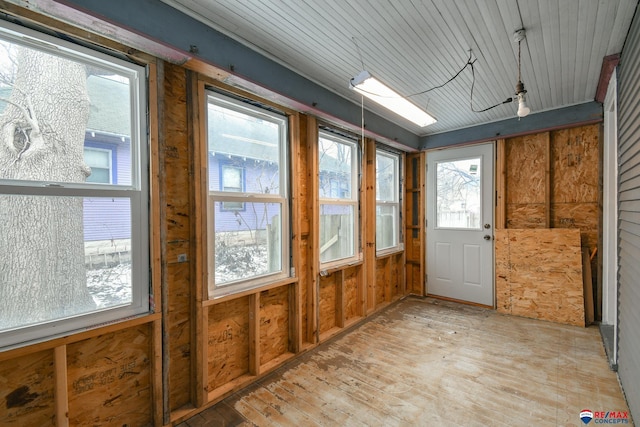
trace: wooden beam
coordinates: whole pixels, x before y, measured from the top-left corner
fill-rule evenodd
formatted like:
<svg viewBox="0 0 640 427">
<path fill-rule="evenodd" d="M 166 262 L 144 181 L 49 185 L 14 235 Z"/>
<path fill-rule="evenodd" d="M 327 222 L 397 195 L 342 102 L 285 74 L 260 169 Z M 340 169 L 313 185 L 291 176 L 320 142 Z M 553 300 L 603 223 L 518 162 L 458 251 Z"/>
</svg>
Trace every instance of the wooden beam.
<svg viewBox="0 0 640 427">
<path fill-rule="evenodd" d="M 300 278 L 298 282 L 290 285 L 289 310 L 289 351 L 297 353 L 302 346 L 303 338 L 302 323 L 303 303 L 301 296 L 300 287 L 307 284 L 307 272 L 302 270 L 303 260 L 307 260 L 306 245 L 302 238 L 303 220 L 307 208 L 301 198 L 300 190 L 306 182 L 306 178 L 303 174 L 304 163 L 301 158 L 301 146 L 302 142 L 301 127 L 301 116 L 298 112 L 289 116 L 289 131 L 291 168 L 290 193 L 292 211 L 289 216 L 291 220 L 291 247 L 293 251 L 290 257 L 291 261 L 290 270 L 294 272 L 293 276 Z"/>
<path fill-rule="evenodd" d="M 313 343 L 319 343 L 319 284 L 319 244 L 318 225 L 320 220 L 319 209 L 319 182 L 318 147 L 318 126 L 316 118 L 308 115 L 307 120 L 307 126 L 306 139 L 308 155 L 307 164 L 307 182 L 308 200 L 311 205 L 311 215 L 310 213 L 311 224 L 309 232 L 309 245 L 308 256 L 310 268 L 309 272 L 310 276 L 309 286 L 307 290 L 307 326 L 306 337 L 308 342 Z"/>
<path fill-rule="evenodd" d="M 499 139 L 497 142 L 496 165 L 496 206 L 495 219 L 496 223 L 494 228 L 498 229 L 502 229 L 506 228 L 506 179 L 506 139 Z"/>
<path fill-rule="evenodd" d="M 57 427 L 69 427 L 69 403 L 67 376 L 67 348 L 65 344 L 54 348 L 54 360 L 55 394 L 56 420 Z"/>
<path fill-rule="evenodd" d="M 376 288 L 378 284 L 376 282 L 376 144 L 374 140 L 366 138 L 364 142 L 364 150 L 363 157 L 364 161 L 363 170 L 363 190 L 361 194 L 362 217 L 364 218 L 363 238 L 364 246 L 364 286 L 366 286 L 366 291 L 365 295 L 366 301 L 366 314 L 373 312 L 376 307 Z"/>
<path fill-rule="evenodd" d="M 604 103 L 610 80 L 613 73 L 620 61 L 620 53 L 609 55 L 604 57 L 602 62 L 601 71 L 598 84 L 596 91 L 595 100 L 600 103 Z"/>
<path fill-rule="evenodd" d="M 257 292 L 249 296 L 249 371 L 250 375 L 260 375 L 260 292 Z"/>
<path fill-rule="evenodd" d="M 553 165 L 551 139 L 550 132 L 546 132 L 543 134 L 545 149 L 544 147 L 545 153 L 545 228 L 552 228 L 552 179 L 552 163 Z"/>
</svg>

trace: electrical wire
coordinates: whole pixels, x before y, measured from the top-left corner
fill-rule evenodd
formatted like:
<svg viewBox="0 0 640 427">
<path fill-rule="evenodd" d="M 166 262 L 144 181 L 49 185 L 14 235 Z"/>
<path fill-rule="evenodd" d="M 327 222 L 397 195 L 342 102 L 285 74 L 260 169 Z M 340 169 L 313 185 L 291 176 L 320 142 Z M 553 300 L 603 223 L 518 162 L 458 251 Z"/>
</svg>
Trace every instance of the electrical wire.
<svg viewBox="0 0 640 427">
<path fill-rule="evenodd" d="M 472 56 L 472 52 L 473 51 L 469 50 L 469 57 L 467 61 L 463 67 L 452 77 L 444 83 L 438 86 L 433 87 L 423 91 L 412 94 L 407 96 L 407 98 L 427 93 L 429 92 L 443 87 L 452 81 L 456 78 L 469 66 L 473 67 L 473 63 L 477 62 L 477 58 L 471 61 Z"/>
<path fill-rule="evenodd" d="M 473 94 L 475 83 L 475 73 L 473 64 L 471 64 L 472 77 L 472 81 L 470 93 L 470 107 L 471 111 L 477 113 L 481 113 L 492 109 L 501 105 L 513 102 L 513 100 L 511 97 L 506 99 L 505 101 L 499 103 L 481 110 L 475 110 L 473 106 Z"/>
</svg>

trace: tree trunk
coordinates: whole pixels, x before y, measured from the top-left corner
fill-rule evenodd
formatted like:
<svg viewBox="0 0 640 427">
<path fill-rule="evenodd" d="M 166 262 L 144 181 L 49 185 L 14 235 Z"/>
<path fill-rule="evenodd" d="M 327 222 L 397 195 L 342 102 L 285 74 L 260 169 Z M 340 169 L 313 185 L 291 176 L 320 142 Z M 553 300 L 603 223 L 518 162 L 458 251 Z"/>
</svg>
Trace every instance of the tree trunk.
<svg viewBox="0 0 640 427">
<path fill-rule="evenodd" d="M 96 307 L 87 289 L 84 260 L 83 213 L 83 198 L 21 195 L 0 195 L 0 329 L 22 326 L 65 317 L 89 311 Z M 89 103 L 86 86 L 86 71 L 84 65 L 34 50 L 23 48 L 18 55 L 18 68 L 9 103 L 0 117 L 0 179 L 84 183 L 87 174 L 83 155 L 84 135 L 89 112 Z"/>
</svg>

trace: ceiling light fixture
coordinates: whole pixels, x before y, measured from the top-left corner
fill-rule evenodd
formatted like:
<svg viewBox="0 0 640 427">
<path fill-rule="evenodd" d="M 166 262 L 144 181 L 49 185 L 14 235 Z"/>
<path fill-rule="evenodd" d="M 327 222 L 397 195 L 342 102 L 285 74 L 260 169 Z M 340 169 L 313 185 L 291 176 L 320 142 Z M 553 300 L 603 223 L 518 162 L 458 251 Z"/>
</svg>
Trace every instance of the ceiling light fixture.
<svg viewBox="0 0 640 427">
<path fill-rule="evenodd" d="M 362 71 L 350 80 L 350 88 L 354 90 L 377 103 L 407 119 L 421 127 L 425 127 L 434 123 L 436 123 L 436 119 L 421 109 L 375 78 L 367 71 Z"/>
<path fill-rule="evenodd" d="M 518 107 L 517 114 L 519 118 L 526 117 L 530 113 L 530 109 L 526 102 L 526 95 L 524 95 L 528 92 L 524 89 L 524 85 L 521 79 L 521 41 L 525 39 L 526 33 L 524 29 L 518 29 L 514 34 L 514 41 L 518 43 L 518 81 L 516 85 L 516 94 L 518 102 Z"/>
</svg>

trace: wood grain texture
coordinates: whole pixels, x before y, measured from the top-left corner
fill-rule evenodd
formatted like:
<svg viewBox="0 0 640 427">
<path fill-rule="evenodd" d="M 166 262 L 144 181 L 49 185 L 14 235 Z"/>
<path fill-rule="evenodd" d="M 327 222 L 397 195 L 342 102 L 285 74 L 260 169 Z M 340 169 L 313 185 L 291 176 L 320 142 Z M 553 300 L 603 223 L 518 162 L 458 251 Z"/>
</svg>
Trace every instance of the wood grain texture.
<svg viewBox="0 0 640 427">
<path fill-rule="evenodd" d="M 344 315 L 346 323 L 347 322 L 360 316 L 358 308 L 359 300 L 359 294 L 358 290 L 360 285 L 358 278 L 358 270 L 363 267 L 358 266 L 356 267 L 351 267 L 344 270 L 343 282 L 344 292 Z"/>
<path fill-rule="evenodd" d="M 221 404 L 243 417 L 245 425 L 374 425 L 378 426 L 433 425 L 483 425 L 502 426 L 525 425 L 582 425 L 578 415 L 583 408 L 608 408 L 612 411 L 629 411 L 615 374 L 609 369 L 597 327 L 584 328 L 518 317 L 505 316 L 490 310 L 429 299 L 407 298 L 375 315 L 359 328 L 326 343 L 266 377 L 258 383 L 224 400 Z M 218 411 L 217 405 L 200 415 L 205 419 Z"/>
<path fill-rule="evenodd" d="M 339 274 L 335 273 L 320 278 L 319 299 L 319 330 L 321 334 L 328 331 L 336 326 L 336 293 L 338 288 L 337 279 Z"/>
<path fill-rule="evenodd" d="M 211 306 L 209 310 L 208 321 L 208 391 L 210 392 L 249 372 L 249 303 L 250 297 L 247 296 Z"/>
<path fill-rule="evenodd" d="M 101 426 L 124 425 L 144 425 L 151 424 L 153 415 L 150 376 L 151 325 L 141 326 L 107 334 L 69 345 L 67 349 L 68 369 L 69 423 L 74 426 L 84 425 Z"/>
<path fill-rule="evenodd" d="M 0 425 L 7 426 L 56 426 L 56 421 L 54 394 L 54 360 L 53 351 L 42 351 L 39 352 L 0 362 Z"/>
<path fill-rule="evenodd" d="M 507 229 L 496 231 L 496 292 L 498 312 L 581 326 L 585 326 L 580 230 L 560 229 L 533 229 L 529 230 Z"/>
<path fill-rule="evenodd" d="M 260 365 L 263 365 L 276 358 L 288 352 L 290 347 L 289 326 L 289 293 L 288 286 L 284 286 L 267 291 L 261 292 L 260 298 L 259 325 L 260 330 L 259 334 L 260 344 Z"/>
</svg>

